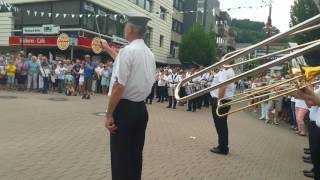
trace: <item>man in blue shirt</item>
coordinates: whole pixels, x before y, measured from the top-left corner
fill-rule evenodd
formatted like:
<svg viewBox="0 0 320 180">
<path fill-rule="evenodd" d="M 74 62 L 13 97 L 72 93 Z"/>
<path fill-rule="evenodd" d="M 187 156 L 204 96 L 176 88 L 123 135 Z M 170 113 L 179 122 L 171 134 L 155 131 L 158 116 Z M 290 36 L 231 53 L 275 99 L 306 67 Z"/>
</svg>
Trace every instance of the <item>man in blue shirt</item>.
<svg viewBox="0 0 320 180">
<path fill-rule="evenodd" d="M 96 66 L 91 59 L 90 55 L 85 55 L 85 62 L 86 62 L 84 70 L 84 95 L 81 97 L 84 99 L 90 99 L 90 98 L 92 83 L 94 75 L 95 75 L 94 70 Z"/>
</svg>

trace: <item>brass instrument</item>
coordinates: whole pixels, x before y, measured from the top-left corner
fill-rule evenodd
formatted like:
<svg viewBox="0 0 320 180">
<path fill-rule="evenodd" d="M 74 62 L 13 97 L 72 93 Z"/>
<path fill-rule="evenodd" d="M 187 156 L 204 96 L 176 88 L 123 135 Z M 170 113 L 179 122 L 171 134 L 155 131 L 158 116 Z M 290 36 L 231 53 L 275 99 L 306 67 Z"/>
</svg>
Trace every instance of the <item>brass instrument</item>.
<svg viewBox="0 0 320 180">
<path fill-rule="evenodd" d="M 208 93 L 214 90 L 225 86 L 229 84 L 248 77 L 263 71 L 274 66 L 283 64 L 285 62 L 305 54 L 306 53 L 314 50 L 320 47 L 320 39 L 300 45 L 299 46 L 271 54 L 272 57 L 281 53 L 290 51 L 290 53 L 274 60 L 268 62 L 260 66 L 243 73 L 216 85 L 206 88 L 184 97 L 180 97 L 179 94 L 180 89 L 184 84 L 188 82 L 194 78 L 203 74 L 209 72 L 219 69 L 224 66 L 227 68 L 235 67 L 233 66 L 228 66 L 228 62 L 229 63 L 239 58 L 247 56 L 250 53 L 257 49 L 265 46 L 273 42 L 292 36 L 300 35 L 303 33 L 314 30 L 320 28 L 319 22 L 320 20 L 320 14 L 319 14 L 293 27 L 287 31 L 273 36 L 263 41 L 249 47 L 226 54 L 220 61 L 204 69 L 189 77 L 182 80 L 177 86 L 175 90 L 175 98 L 179 101 L 186 101 L 200 96 Z M 270 56 L 270 54 L 263 57 L 255 58 L 255 60 L 259 60 Z M 310 77 L 314 76 L 311 74 L 307 74 L 306 78 Z"/>
<path fill-rule="evenodd" d="M 248 94 L 224 104 L 221 103 L 223 99 L 218 101 L 218 106 L 216 111 L 218 116 L 224 116 L 238 112 L 268 101 L 276 99 L 280 97 L 288 95 L 300 89 L 307 87 L 307 86 L 319 84 L 320 82 L 319 80 L 314 81 L 319 74 L 320 76 L 320 66 L 318 67 L 300 67 L 301 70 L 297 69 L 290 70 L 295 74 L 292 74 L 293 77 L 289 79 L 264 87 L 259 90 L 255 91 L 252 93 Z M 219 113 L 219 110 L 224 107 L 233 105 L 239 103 L 254 99 L 267 96 L 271 96 L 264 99 L 243 107 L 232 110 L 227 113 L 223 114 Z"/>
</svg>

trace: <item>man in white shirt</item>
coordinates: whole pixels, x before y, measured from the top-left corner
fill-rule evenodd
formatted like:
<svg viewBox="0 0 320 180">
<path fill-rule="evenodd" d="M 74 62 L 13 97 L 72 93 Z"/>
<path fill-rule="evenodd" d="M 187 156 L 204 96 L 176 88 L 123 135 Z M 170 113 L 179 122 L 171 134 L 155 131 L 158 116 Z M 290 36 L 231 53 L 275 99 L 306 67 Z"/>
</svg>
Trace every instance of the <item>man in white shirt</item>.
<svg viewBox="0 0 320 180">
<path fill-rule="evenodd" d="M 158 97 L 158 102 L 163 102 L 165 98 L 165 92 L 166 88 L 165 90 L 166 84 L 166 78 L 165 74 L 163 70 L 162 70 L 158 73 L 157 77 L 158 89 L 159 89 L 158 92 L 159 92 Z"/>
<path fill-rule="evenodd" d="M 311 153 L 311 157 L 313 165 L 314 179 L 316 180 L 320 180 L 320 92 L 318 89 L 315 93 L 312 88 L 302 88 L 304 89 L 298 91 L 298 92 L 292 95 L 296 97 L 296 98 L 305 100 L 306 104 L 310 107 L 310 111 L 309 118 L 310 116 L 309 131 L 309 144 Z"/>
<path fill-rule="evenodd" d="M 147 24 L 150 19 L 146 15 L 139 13 L 127 13 L 128 22 L 125 27 L 125 39 L 130 42 L 127 46 L 121 49 L 116 57 L 110 86 L 109 98 L 109 102 L 106 114 L 106 122 L 105 126 L 110 132 L 110 142 L 111 158 L 112 180 L 140 180 L 142 171 L 142 159 L 145 136 L 145 132 L 148 120 L 148 112 L 144 101 L 151 91 L 152 86 L 155 80 L 156 68 L 154 55 L 144 42 L 144 38 L 147 28 Z M 102 47 L 107 53 L 113 52 L 106 42 L 102 40 Z"/>
<path fill-rule="evenodd" d="M 55 74 L 57 75 L 58 87 L 58 92 L 61 93 L 64 91 L 64 82 L 66 69 L 63 67 L 61 61 L 59 61 L 55 70 Z"/>
<path fill-rule="evenodd" d="M 167 108 L 171 108 L 176 109 L 177 100 L 176 100 L 174 96 L 174 92 L 175 88 L 177 85 L 181 80 L 181 76 L 178 74 L 176 69 L 173 69 L 171 74 L 167 77 L 168 87 L 168 96 L 169 106 L 168 104 Z"/>
<path fill-rule="evenodd" d="M 217 104 L 219 100 L 223 99 L 221 103 L 226 103 L 231 101 L 231 99 L 234 94 L 236 87 L 237 86 L 233 83 L 215 90 L 210 93 L 212 97 L 212 113 L 214 121 L 214 122 L 218 136 L 218 146 L 213 148 L 209 150 L 214 153 L 226 155 L 229 153 L 228 140 L 228 131 L 227 116 L 221 117 L 218 116 L 216 111 L 217 109 Z M 235 76 L 233 69 L 229 68 L 231 69 L 221 69 L 215 76 L 213 80 L 212 85 L 216 85 L 221 83 Z M 221 108 L 219 112 L 222 114 L 228 113 L 231 107 L 227 106 L 228 107 Z"/>
</svg>

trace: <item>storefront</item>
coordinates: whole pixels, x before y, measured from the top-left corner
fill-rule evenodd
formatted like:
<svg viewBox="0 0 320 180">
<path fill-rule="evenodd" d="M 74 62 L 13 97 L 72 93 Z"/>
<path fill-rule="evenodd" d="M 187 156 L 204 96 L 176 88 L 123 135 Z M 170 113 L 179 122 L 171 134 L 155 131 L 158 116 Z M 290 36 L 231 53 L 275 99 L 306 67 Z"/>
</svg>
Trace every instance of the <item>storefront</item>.
<svg viewBox="0 0 320 180">
<path fill-rule="evenodd" d="M 30 52 L 34 54 L 38 54 L 40 53 L 49 56 L 49 54 L 53 54 L 53 59 L 67 58 L 71 59 L 72 55 L 74 60 L 78 58 L 83 59 L 84 54 L 91 54 L 96 60 L 100 60 L 104 61 L 110 58 L 106 53 L 95 54 L 92 50 L 92 42 L 93 38 L 86 37 L 68 38 L 64 44 L 64 48 L 59 47 L 59 43 L 62 42 L 58 40 L 60 36 L 23 36 L 25 37 L 17 36 L 10 36 L 9 39 L 9 47 L 20 47 L 28 53 Z M 110 46 L 117 51 L 122 47 L 118 44 L 110 42 Z"/>
</svg>

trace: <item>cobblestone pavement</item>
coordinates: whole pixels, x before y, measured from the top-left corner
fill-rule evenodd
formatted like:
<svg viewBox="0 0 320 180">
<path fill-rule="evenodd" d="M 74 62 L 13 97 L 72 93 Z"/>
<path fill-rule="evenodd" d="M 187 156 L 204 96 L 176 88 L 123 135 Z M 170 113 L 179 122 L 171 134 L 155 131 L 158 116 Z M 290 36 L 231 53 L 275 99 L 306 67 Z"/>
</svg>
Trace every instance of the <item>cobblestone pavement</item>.
<svg viewBox="0 0 320 180">
<path fill-rule="evenodd" d="M 243 112 L 230 116 L 229 120 L 230 142 L 230 156 L 217 155 L 210 153 L 209 149 L 217 143 L 217 137 L 209 109 L 204 109 L 195 113 L 185 112 L 185 107 L 180 107 L 176 110 L 165 108 L 166 104 L 155 103 L 152 105 L 148 105 L 150 116 L 144 153 L 143 180 L 150 180 L 255 180 L 299 180 L 304 179 L 301 170 L 311 168 L 311 166 L 303 163 L 301 159 L 302 153 L 302 148 L 307 146 L 307 137 L 296 136 L 283 121 L 281 126 L 267 125 L 260 121 L 255 119 L 253 115 L 247 112 Z M 109 145 L 109 137 L 104 127 L 104 118 L 93 114 L 99 112 L 104 112 L 106 105 L 106 97 L 101 95 L 95 96 L 90 101 L 82 100 L 78 97 L 67 97 L 60 95 L 45 95 L 34 93 L 21 93 L 1 91 L 0 96 L 0 143 L 0 180 L 111 180 Z M 67 98 L 67 101 L 52 101 L 48 98 Z M 3 96 L 17 96 L 17 99 L 3 99 Z"/>
</svg>

